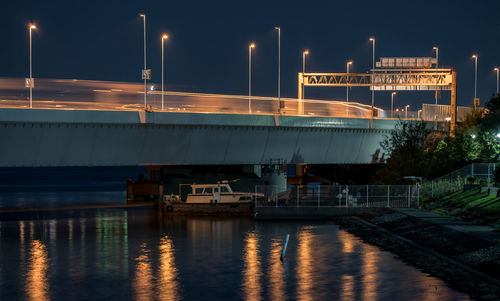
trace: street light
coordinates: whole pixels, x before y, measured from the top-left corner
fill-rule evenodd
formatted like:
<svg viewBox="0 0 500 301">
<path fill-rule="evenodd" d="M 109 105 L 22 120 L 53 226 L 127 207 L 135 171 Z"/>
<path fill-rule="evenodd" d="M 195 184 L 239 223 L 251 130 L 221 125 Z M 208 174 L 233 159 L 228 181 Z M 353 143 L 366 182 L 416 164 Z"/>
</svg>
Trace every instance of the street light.
<svg viewBox="0 0 500 301">
<path fill-rule="evenodd" d="M 420 119 L 420 114 L 422 111 L 422 109 L 419 109 L 417 113 L 417 119 Z M 423 119 L 423 116 L 422 117 Z"/>
<path fill-rule="evenodd" d="M 146 85 L 147 83 L 147 79 L 150 79 L 150 75 L 147 69 L 146 64 L 146 15 L 144 14 L 139 14 L 141 15 L 139 16 L 143 18 L 143 37 L 144 41 L 143 45 L 144 49 L 144 68 L 142 72 L 142 79 L 144 79 L 144 104 L 145 110 L 147 107 L 147 89 Z"/>
<path fill-rule="evenodd" d="M 372 75 L 373 73 L 373 69 L 375 69 L 375 39 L 376 38 L 372 37 L 369 39 L 372 43 Z M 371 115 L 373 119 L 374 105 L 374 91 L 372 86 L 372 96 Z M 372 80 L 373 82 L 373 78 L 372 76 Z"/>
<path fill-rule="evenodd" d="M 499 91 L 499 69 L 500 68 L 496 67 L 495 66 L 494 71 L 496 71 L 497 79 L 496 92 L 498 95 Z"/>
<path fill-rule="evenodd" d="M 302 67 L 303 67 L 302 71 L 303 75 L 305 73 L 306 63 L 306 57 L 309 53 L 309 50 L 304 50 L 302 54 Z M 302 89 L 302 99 L 304 99 L 305 95 L 305 85 Z"/>
<path fill-rule="evenodd" d="M 439 49 L 436 45 L 435 47 L 434 45 L 433 50 L 435 50 L 436 56 L 436 80 L 437 82 L 437 77 L 438 61 L 439 53 Z M 437 105 L 438 101 L 438 92 L 436 89 L 435 94 L 435 105 Z"/>
<path fill-rule="evenodd" d="M 252 42 L 249 46 L 249 99 L 248 97 L 249 105 L 249 113 L 251 113 L 252 112 L 251 107 L 251 63 L 252 49 L 255 48 L 255 44 L 253 43 Z"/>
<path fill-rule="evenodd" d="M 407 119 L 407 110 L 410 106 L 411 105 L 406 105 L 405 108 L 405 119 Z"/>
<path fill-rule="evenodd" d="M 161 99 L 162 103 L 162 112 L 164 109 L 164 41 L 169 38 L 167 34 L 163 34 L 161 38 L 162 56 L 162 89 Z"/>
<path fill-rule="evenodd" d="M 393 105 L 394 95 L 396 95 L 396 92 L 392 92 L 391 95 L 391 120 L 393 117 Z"/>
<path fill-rule="evenodd" d="M 37 28 L 35 25 L 31 24 L 29 26 L 29 51 L 30 71 L 29 85 L 30 97 L 30 108 L 32 108 L 32 91 L 34 84 L 33 78 L 32 75 L 32 30 Z"/>
<path fill-rule="evenodd" d="M 478 56 L 479 55 L 475 54 L 471 56 L 475 61 L 475 71 L 474 92 L 474 98 L 473 105 L 474 103 L 474 108 L 476 108 L 477 90 L 477 64 Z"/>
<path fill-rule="evenodd" d="M 280 112 L 280 102 L 280 77 L 281 53 L 281 29 L 278 25 L 274 28 L 278 31 L 278 112 Z"/>
<path fill-rule="evenodd" d="M 346 101 L 347 103 L 346 108 L 346 112 L 347 118 L 349 115 L 349 108 L 348 104 L 349 100 L 349 86 L 347 86 L 346 89 Z M 346 83 L 350 82 L 349 81 L 349 66 L 353 64 L 353 61 L 348 61 L 346 65 L 347 72 L 347 76 Z"/>
</svg>

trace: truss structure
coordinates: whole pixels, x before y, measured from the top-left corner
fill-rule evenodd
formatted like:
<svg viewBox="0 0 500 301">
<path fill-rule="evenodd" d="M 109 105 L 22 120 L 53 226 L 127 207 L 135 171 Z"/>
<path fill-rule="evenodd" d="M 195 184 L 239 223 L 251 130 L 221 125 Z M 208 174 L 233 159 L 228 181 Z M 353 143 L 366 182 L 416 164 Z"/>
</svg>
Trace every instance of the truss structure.
<svg viewBox="0 0 500 301">
<path fill-rule="evenodd" d="M 303 99 L 303 90 L 305 86 L 318 87 L 368 87 L 372 90 L 377 91 L 395 91 L 399 90 L 414 91 L 425 91 L 446 90 L 451 91 L 451 113 L 450 130 L 452 134 L 454 133 L 456 118 L 456 72 L 450 68 L 439 68 L 417 69 L 402 68 L 400 69 L 372 69 L 370 73 L 298 73 L 298 98 Z M 299 111 L 302 106 L 299 105 Z"/>
</svg>

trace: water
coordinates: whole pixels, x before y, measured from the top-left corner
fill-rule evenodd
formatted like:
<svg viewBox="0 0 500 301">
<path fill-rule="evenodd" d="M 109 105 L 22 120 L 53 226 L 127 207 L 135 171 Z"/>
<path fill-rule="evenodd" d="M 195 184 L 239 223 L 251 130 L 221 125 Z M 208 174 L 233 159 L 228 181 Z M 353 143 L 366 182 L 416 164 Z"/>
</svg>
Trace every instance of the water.
<svg viewBox="0 0 500 301">
<path fill-rule="evenodd" d="M 423 300 L 468 300 L 467 296 L 449 288 L 441 281 L 425 274 L 395 258 L 389 253 L 367 244 L 329 222 L 260 221 L 244 218 L 207 218 L 185 217 L 157 219 L 155 212 L 148 209 L 99 209 L 87 210 L 61 211 L 49 214 L 42 211 L 30 215 L 0 216 L 0 300 L 7 300 L 174 300 Z M 285 233 L 291 234 L 288 249 L 283 264 L 279 259 Z"/>
</svg>

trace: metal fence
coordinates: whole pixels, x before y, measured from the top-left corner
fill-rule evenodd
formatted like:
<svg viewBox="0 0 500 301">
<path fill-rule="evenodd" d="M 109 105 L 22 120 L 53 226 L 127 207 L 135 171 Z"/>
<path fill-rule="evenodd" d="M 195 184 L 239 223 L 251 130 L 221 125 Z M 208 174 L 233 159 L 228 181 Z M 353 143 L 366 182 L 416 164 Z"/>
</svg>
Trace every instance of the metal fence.
<svg viewBox="0 0 500 301">
<path fill-rule="evenodd" d="M 442 195 L 455 192 L 463 189 L 465 184 L 469 183 L 472 184 L 480 184 L 481 180 L 485 181 L 485 184 L 489 185 L 494 182 L 494 174 L 497 163 L 473 163 L 469 165 L 449 173 L 433 180 L 422 185 L 421 192 L 422 197 L 438 197 Z M 474 178 L 471 182 L 467 179 Z"/>
<path fill-rule="evenodd" d="M 451 107 L 452 106 L 448 105 L 422 104 L 422 113 L 421 115 L 423 120 L 432 121 L 434 120 L 439 121 L 444 121 L 448 120 L 451 116 Z M 472 112 L 473 112 L 474 108 L 472 107 L 457 106 L 456 118 L 458 122 L 464 121 L 466 116 Z M 484 108 L 479 107 L 475 109 L 483 112 Z"/>
<path fill-rule="evenodd" d="M 279 191 L 277 186 L 267 185 L 259 185 L 255 187 L 256 198 L 255 201 L 255 207 L 363 207 L 367 208 L 374 207 L 407 208 L 419 206 L 420 196 L 419 186 L 413 185 L 288 185 L 285 191 Z"/>
</svg>

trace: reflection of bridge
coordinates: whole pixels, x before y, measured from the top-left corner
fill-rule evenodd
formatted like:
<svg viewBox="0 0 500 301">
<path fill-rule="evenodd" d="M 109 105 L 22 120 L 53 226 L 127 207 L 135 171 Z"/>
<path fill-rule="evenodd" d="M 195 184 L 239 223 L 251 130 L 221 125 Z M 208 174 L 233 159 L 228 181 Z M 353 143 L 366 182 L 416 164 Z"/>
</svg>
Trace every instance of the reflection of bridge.
<svg viewBox="0 0 500 301">
<path fill-rule="evenodd" d="M 105 166 L 128 165 L 253 165 L 265 164 L 277 159 L 292 163 L 329 164 L 340 163 L 378 163 L 383 157 L 379 143 L 394 127 L 397 120 L 384 118 L 384 111 L 379 108 L 381 118 L 375 118 L 370 125 L 370 107 L 359 103 L 352 103 L 289 99 L 280 98 L 284 105 L 278 115 L 278 99 L 265 97 L 252 97 L 253 114 L 248 114 L 248 96 L 240 96 L 171 92 L 165 94 L 165 112 L 161 112 L 160 91 L 151 91 L 147 101 L 153 108 L 146 112 L 142 108 L 141 84 L 62 80 L 38 80 L 33 109 L 22 108 L 27 105 L 21 80 L 0 80 L 0 89 L 3 95 L 0 99 L 0 155 L 0 166 Z M 303 103 L 303 114 L 299 114 L 299 103 Z M 345 118 L 347 106 L 350 118 Z"/>
</svg>

